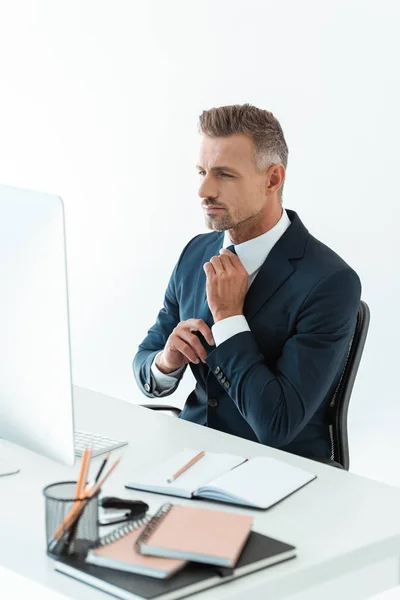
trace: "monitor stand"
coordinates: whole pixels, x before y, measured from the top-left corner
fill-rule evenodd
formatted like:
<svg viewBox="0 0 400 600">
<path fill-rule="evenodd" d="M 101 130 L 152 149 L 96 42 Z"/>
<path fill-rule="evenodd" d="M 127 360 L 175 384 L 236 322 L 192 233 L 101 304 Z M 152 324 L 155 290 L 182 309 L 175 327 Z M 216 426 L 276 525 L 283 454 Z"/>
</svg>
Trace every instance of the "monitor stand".
<svg viewBox="0 0 400 600">
<path fill-rule="evenodd" d="M 9 458 L 9 451 L 10 447 L 7 443 L 0 439 L 0 477 L 1 477 L 18 473 L 20 469 L 13 460 Z"/>
</svg>

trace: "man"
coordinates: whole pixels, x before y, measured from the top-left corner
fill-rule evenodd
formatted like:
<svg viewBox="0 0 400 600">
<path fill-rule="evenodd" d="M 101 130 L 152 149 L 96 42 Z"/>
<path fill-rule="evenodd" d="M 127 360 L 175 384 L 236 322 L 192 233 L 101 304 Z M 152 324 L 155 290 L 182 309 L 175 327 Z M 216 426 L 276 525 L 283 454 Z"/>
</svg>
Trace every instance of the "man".
<svg viewBox="0 0 400 600">
<path fill-rule="evenodd" d="M 135 379 L 147 397 L 163 397 L 175 392 L 188 363 L 197 382 L 182 411 L 181 418 L 306 457 L 330 458 L 331 451 L 326 411 L 344 367 L 359 307 L 361 288 L 358 276 L 340 257 L 310 234 L 294 211 L 282 209 L 282 191 L 287 163 L 288 151 L 281 125 L 271 113 L 246 104 L 214 108 L 200 115 L 201 144 L 198 168 L 201 183 L 199 192 L 207 226 L 214 232 L 197 235 L 185 247 L 173 271 L 158 318 L 139 348 L 133 363 Z"/>
</svg>

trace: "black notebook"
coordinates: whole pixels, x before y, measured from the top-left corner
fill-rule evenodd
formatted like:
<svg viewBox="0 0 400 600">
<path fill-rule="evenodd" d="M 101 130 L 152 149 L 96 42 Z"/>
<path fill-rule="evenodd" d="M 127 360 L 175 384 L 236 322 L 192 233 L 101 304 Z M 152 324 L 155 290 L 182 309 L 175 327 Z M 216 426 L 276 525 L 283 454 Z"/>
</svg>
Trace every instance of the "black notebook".
<svg viewBox="0 0 400 600">
<path fill-rule="evenodd" d="M 234 569 L 214 567 L 200 564 L 190 563 L 169 579 L 162 580 L 108 568 L 96 566 L 85 562 L 85 555 L 73 557 L 59 558 L 55 565 L 56 570 L 124 600 L 175 600 L 227 582 L 233 579 L 295 557 L 295 547 L 253 531 L 250 535 L 246 545 Z"/>
</svg>

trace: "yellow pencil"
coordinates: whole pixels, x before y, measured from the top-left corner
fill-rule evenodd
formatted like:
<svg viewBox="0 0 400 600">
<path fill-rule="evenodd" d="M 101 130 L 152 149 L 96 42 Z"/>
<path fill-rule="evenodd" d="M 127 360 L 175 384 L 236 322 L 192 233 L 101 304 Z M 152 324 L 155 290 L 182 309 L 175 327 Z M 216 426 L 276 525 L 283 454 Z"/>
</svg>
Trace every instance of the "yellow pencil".
<svg viewBox="0 0 400 600">
<path fill-rule="evenodd" d="M 84 493 L 85 488 L 89 470 L 90 468 L 90 464 L 92 456 L 92 447 L 90 447 L 86 452 L 86 460 L 83 469 L 79 492 L 77 498 L 81 498 Z"/>
<path fill-rule="evenodd" d="M 87 460 L 87 452 L 88 452 L 87 448 L 85 448 L 81 459 L 81 464 L 76 486 L 75 493 L 75 499 L 77 499 L 80 497 L 82 485 L 83 474 L 85 466 L 85 464 Z"/>
<path fill-rule="evenodd" d="M 54 533 L 53 539 L 50 545 L 50 549 L 52 544 L 72 526 L 76 519 L 81 513 L 88 502 L 97 492 L 121 460 L 119 457 L 113 464 L 100 481 L 91 488 L 87 487 L 83 495 L 81 502 L 77 503 L 69 512 L 61 524 Z"/>
</svg>

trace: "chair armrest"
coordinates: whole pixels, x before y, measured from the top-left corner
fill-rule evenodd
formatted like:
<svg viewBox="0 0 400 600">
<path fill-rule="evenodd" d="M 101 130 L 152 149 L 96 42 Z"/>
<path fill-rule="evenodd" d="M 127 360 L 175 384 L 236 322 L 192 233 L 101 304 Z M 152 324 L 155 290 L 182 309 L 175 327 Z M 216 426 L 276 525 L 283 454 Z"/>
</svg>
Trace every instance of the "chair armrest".
<svg viewBox="0 0 400 600">
<path fill-rule="evenodd" d="M 179 417 L 180 413 L 181 413 L 181 409 L 178 408 L 170 405 L 156 404 L 141 404 L 142 407 L 157 411 L 167 411 L 172 412 L 175 416 Z"/>
</svg>

